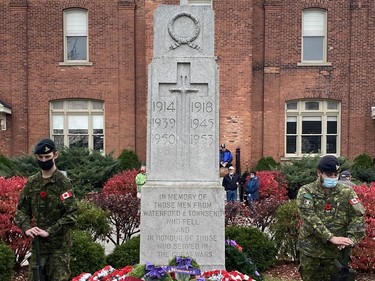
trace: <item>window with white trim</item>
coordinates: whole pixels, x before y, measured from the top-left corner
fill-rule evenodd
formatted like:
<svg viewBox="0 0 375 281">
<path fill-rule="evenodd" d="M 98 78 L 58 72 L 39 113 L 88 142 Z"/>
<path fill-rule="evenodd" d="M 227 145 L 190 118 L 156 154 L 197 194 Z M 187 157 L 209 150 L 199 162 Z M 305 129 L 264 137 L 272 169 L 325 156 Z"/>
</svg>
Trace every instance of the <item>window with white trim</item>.
<svg viewBox="0 0 375 281">
<path fill-rule="evenodd" d="M 332 154 L 339 155 L 339 151 L 340 147 L 339 143 L 340 113 L 340 103 L 336 101 L 324 100 L 301 100 L 299 101 L 290 101 L 286 102 L 286 125 L 285 154 L 287 157 L 300 156 L 310 154 Z"/>
<path fill-rule="evenodd" d="M 77 63 L 84 62 L 88 62 L 88 11 L 81 9 L 69 9 L 64 11 L 64 62 L 72 62 Z"/>
<path fill-rule="evenodd" d="M 51 118 L 51 134 L 53 139 L 57 145 L 63 145 L 67 147 L 85 147 L 102 152 L 104 152 L 104 104 L 102 101 L 90 100 L 58 100 L 50 102 Z"/>
<path fill-rule="evenodd" d="M 212 3 L 212 0 L 188 0 L 189 4 L 192 5 L 210 5 L 211 7 Z"/>
<path fill-rule="evenodd" d="M 327 62 L 327 11 L 320 9 L 307 9 L 303 11 L 302 24 L 302 62 L 307 63 L 323 63 Z"/>
</svg>

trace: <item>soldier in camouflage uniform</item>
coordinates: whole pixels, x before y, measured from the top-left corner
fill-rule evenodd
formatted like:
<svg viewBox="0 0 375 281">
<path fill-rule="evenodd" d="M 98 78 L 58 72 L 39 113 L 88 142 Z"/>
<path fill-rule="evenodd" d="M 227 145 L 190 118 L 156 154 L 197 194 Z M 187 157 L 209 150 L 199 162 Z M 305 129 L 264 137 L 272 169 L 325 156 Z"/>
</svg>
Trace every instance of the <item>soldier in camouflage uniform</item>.
<svg viewBox="0 0 375 281">
<path fill-rule="evenodd" d="M 342 263 L 343 257 L 342 250 L 347 247 L 352 247 L 365 237 L 365 226 L 364 219 L 365 209 L 352 188 L 337 183 L 339 172 L 339 163 L 336 157 L 330 155 L 326 155 L 319 160 L 317 167 L 317 172 L 318 178 L 315 182 L 302 186 L 299 191 L 297 197 L 297 203 L 299 215 L 302 223 L 299 232 L 298 248 L 300 252 L 300 273 L 304 281 L 329 281 L 332 275 L 338 274 L 338 270 L 334 263 L 335 258 Z"/>
<path fill-rule="evenodd" d="M 71 235 L 70 231 L 76 222 L 76 216 L 77 206 L 72 191 L 72 187 L 70 182 L 63 173 L 56 168 L 55 161 L 59 154 L 56 150 L 54 142 L 50 139 L 42 139 L 36 146 L 34 152 L 37 155 L 38 163 L 41 169 L 38 173 L 30 177 L 22 191 L 19 200 L 15 220 L 17 224 L 27 236 L 32 238 L 39 237 L 41 262 L 44 272 L 48 277 L 48 281 L 64 281 L 69 280 L 70 276 L 69 261 L 70 263 L 70 250 L 72 243 Z M 33 240 L 32 247 L 32 255 L 29 261 L 29 281 L 33 280 L 33 273 L 31 269 L 36 264 L 35 253 L 35 243 Z"/>
</svg>

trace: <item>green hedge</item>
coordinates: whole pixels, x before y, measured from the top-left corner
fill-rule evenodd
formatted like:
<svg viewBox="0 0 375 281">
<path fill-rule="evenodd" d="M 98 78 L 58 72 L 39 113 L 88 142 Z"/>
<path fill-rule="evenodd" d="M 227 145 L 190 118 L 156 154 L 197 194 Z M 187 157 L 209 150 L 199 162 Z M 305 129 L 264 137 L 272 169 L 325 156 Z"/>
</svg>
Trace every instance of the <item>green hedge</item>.
<svg viewBox="0 0 375 281">
<path fill-rule="evenodd" d="M 226 239 L 234 240 L 243 248 L 243 252 L 254 262 L 260 271 L 264 271 L 269 268 L 275 265 L 276 261 L 277 251 L 275 244 L 269 237 L 258 229 L 253 227 L 228 227 L 225 231 Z"/>
<path fill-rule="evenodd" d="M 0 281 L 10 281 L 13 273 L 13 269 L 14 265 L 15 257 L 14 253 L 10 246 L 0 241 Z"/>
</svg>

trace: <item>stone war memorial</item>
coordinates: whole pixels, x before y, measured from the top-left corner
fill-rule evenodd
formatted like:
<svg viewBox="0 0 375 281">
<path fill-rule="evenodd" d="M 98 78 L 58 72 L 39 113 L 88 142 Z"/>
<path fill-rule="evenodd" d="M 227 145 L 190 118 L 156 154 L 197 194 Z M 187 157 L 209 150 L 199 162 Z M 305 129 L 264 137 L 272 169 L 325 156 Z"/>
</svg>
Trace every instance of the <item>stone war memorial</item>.
<svg viewBox="0 0 375 281">
<path fill-rule="evenodd" d="M 225 194 L 219 179 L 219 86 L 218 69 L 214 54 L 214 12 L 210 6 L 197 6 L 185 5 L 182 0 L 180 6 L 161 6 L 156 9 L 154 15 L 154 48 L 153 59 L 149 66 L 148 102 L 147 155 L 148 181 L 142 189 L 141 210 L 141 232 L 140 263 L 150 262 L 159 265 L 165 265 L 176 256 L 190 257 L 196 260 L 202 270 L 225 268 L 225 216 L 224 212 Z"/>
</svg>

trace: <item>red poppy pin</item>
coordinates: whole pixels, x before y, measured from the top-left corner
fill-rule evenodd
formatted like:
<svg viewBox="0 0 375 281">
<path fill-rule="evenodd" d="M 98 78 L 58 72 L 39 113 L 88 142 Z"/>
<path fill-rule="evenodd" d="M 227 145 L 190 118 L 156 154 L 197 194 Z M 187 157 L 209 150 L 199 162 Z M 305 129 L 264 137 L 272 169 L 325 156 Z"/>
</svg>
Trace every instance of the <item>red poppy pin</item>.
<svg viewBox="0 0 375 281">
<path fill-rule="evenodd" d="M 47 197 L 47 193 L 45 191 L 41 191 L 40 193 L 40 197 L 43 199 L 45 199 Z"/>
<path fill-rule="evenodd" d="M 332 206 L 330 205 L 332 204 L 327 204 L 325 205 L 325 209 L 327 212 L 331 211 Z"/>
</svg>

